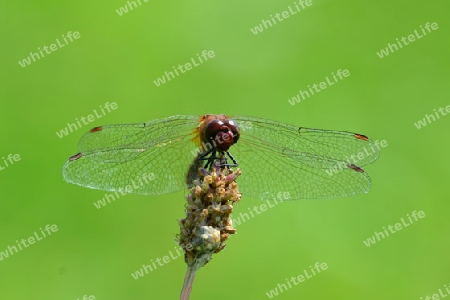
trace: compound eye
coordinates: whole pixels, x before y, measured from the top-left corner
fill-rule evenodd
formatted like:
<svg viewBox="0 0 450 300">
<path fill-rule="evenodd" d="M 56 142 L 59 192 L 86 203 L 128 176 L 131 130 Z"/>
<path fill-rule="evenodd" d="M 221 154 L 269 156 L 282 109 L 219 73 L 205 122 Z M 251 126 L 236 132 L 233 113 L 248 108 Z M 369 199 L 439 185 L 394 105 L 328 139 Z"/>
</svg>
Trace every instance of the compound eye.
<svg viewBox="0 0 450 300">
<path fill-rule="evenodd" d="M 233 134 L 233 140 L 235 144 L 238 140 L 240 135 L 240 130 L 238 124 L 234 121 L 230 119 L 224 121 L 227 126 Z"/>
<path fill-rule="evenodd" d="M 234 121 L 224 120 L 211 120 L 207 125 L 205 129 L 205 143 L 212 143 L 215 148 L 220 151 L 226 151 L 238 140 L 239 134 L 239 130 L 237 126 Z"/>
<path fill-rule="evenodd" d="M 219 131 L 221 131 L 222 127 L 224 124 L 222 121 L 218 120 L 213 120 L 208 123 L 205 129 L 205 140 L 208 141 L 212 138 L 214 138 Z"/>
</svg>

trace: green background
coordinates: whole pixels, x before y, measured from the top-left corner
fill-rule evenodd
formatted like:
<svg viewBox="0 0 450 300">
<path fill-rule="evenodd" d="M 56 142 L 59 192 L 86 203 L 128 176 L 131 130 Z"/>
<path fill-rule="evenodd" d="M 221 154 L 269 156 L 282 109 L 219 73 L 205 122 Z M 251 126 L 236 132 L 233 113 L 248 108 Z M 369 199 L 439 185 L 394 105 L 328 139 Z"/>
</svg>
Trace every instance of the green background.
<svg viewBox="0 0 450 300">
<path fill-rule="evenodd" d="M 93 295 L 98 299 L 178 299 L 186 267 L 181 257 L 135 281 L 130 274 L 173 249 L 178 219 L 183 217 L 184 192 L 154 197 L 127 195 L 99 210 L 92 204 L 103 197 L 103 192 L 68 184 L 62 180 L 61 168 L 66 159 L 77 152 L 77 142 L 84 132 L 97 125 L 142 122 L 179 114 L 223 113 L 264 117 L 303 126 L 359 132 L 388 143 L 377 163 L 366 167 L 374 183 L 370 193 L 349 198 L 323 201 L 303 200 L 284 203 L 238 226 L 238 234 L 231 237 L 225 250 L 198 272 L 191 299 L 267 299 L 266 292 L 317 262 L 327 262 L 329 269 L 281 294 L 277 299 L 418 299 L 434 293 L 450 283 L 449 242 L 449 116 L 443 117 L 419 130 L 413 124 L 436 109 L 450 104 L 448 97 L 449 39 L 448 2 L 440 1 L 313 1 L 313 5 L 257 35 L 249 30 L 271 15 L 286 10 L 292 1 L 233 1 L 147 2 L 120 17 L 115 10 L 127 3 L 123 0 L 83 1 L 20 2 L 1 3 L 2 47 L 1 63 L 2 94 L 0 118 L 2 133 L 0 157 L 16 152 L 23 159 L 0 172 L 0 252 L 48 224 L 56 224 L 60 231 L 0 262 L 0 299 L 81 299 L 83 295 Z M 203 50 L 214 50 L 216 57 L 158 88 L 152 82 L 175 65 L 185 63 Z M 349 69 L 351 76 L 292 107 L 287 101 L 309 84 L 318 83 L 339 69 Z M 22 69 L 17 62 L 44 45 L 49 45 L 68 31 L 79 31 L 81 38 Z M 384 226 L 393 225 L 415 210 L 423 210 L 427 217 L 367 248 L 362 242 Z M 54 134 L 76 119 L 87 115 L 109 100 L 118 103 L 118 109 L 61 139 Z M 411 34 L 427 22 L 438 22 L 439 29 L 382 59 L 375 54 L 397 38 Z M 234 213 L 244 212 L 260 203 L 258 199 L 244 198 Z"/>
</svg>

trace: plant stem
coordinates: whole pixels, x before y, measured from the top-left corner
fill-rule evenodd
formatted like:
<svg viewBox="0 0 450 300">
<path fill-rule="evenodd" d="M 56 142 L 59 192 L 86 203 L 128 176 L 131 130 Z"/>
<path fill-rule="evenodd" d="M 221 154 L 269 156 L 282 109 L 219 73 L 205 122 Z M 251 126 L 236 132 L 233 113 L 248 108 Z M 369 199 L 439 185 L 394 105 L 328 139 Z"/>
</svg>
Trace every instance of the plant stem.
<svg viewBox="0 0 450 300">
<path fill-rule="evenodd" d="M 194 279 L 195 279 L 196 271 L 193 267 L 194 266 L 188 266 L 185 277 L 183 286 L 180 297 L 180 300 L 189 300 L 190 294 L 191 292 Z"/>
</svg>

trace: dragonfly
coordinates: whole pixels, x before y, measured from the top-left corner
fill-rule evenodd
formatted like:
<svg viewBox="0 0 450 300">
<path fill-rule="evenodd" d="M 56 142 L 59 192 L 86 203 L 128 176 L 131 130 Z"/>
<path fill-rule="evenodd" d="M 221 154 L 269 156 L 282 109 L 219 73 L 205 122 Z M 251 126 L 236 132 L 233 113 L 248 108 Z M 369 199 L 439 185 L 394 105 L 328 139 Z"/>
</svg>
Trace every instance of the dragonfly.
<svg viewBox="0 0 450 300">
<path fill-rule="evenodd" d="M 110 125 L 95 127 L 85 134 L 78 143 L 78 153 L 72 156 L 65 162 L 62 172 L 64 178 L 67 182 L 94 189 L 106 191 L 124 191 L 128 185 L 133 187 L 131 193 L 146 195 L 158 195 L 176 192 L 188 188 L 196 169 L 219 164 L 223 167 L 239 167 L 243 175 L 237 179 L 242 196 L 260 199 L 281 193 L 289 193 L 289 200 L 304 199 L 324 199 L 348 197 L 368 192 L 371 186 L 370 177 L 362 167 L 378 160 L 380 149 L 379 145 L 364 135 L 345 131 L 325 130 L 301 127 L 263 118 L 244 116 L 228 116 L 220 114 L 208 114 L 206 115 L 178 115 L 142 123 Z"/>
</svg>

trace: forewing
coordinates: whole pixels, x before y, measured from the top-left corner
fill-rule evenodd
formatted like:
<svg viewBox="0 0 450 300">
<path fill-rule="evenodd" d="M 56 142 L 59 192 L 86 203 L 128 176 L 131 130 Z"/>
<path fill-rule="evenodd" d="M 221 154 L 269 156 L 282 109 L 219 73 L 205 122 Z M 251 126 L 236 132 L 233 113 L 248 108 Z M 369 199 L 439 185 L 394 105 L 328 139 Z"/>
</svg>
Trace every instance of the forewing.
<svg viewBox="0 0 450 300">
<path fill-rule="evenodd" d="M 186 187 L 185 181 L 186 173 L 195 156 L 196 145 L 192 141 L 194 131 L 199 122 L 200 116 L 176 116 L 168 118 L 156 120 L 145 123 L 111 125 L 94 128 L 83 136 L 78 145 L 81 155 L 78 159 L 68 160 L 63 167 L 63 176 L 66 181 L 90 188 L 108 191 L 119 191 L 150 195 L 164 194 L 177 191 Z"/>
<path fill-rule="evenodd" d="M 243 173 L 238 182 L 243 195 L 260 198 L 275 195 L 281 192 L 289 192 L 291 200 L 299 199 L 336 198 L 345 197 L 367 192 L 370 188 L 371 182 L 366 172 L 359 167 L 375 161 L 379 155 L 379 148 L 365 136 L 348 132 L 304 128 L 260 118 L 238 116 L 233 118 L 240 126 L 241 132 L 239 141 L 230 150 L 237 161 Z"/>
</svg>

